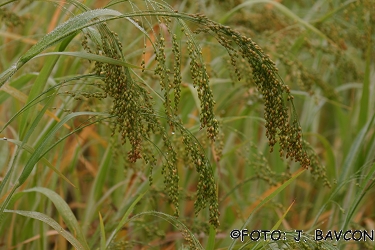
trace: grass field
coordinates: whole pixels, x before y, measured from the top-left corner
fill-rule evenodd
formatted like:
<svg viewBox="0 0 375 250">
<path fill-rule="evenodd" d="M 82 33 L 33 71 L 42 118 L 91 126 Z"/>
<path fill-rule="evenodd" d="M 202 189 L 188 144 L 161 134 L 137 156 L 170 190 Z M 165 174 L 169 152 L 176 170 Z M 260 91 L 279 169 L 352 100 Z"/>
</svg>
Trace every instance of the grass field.
<svg viewBox="0 0 375 250">
<path fill-rule="evenodd" d="M 51 0 L 47 1 L 1 0 L 0 9 L 0 249 L 374 249 L 375 211 L 375 111 L 375 0 L 325 1 L 257 0 L 201 1 L 122 0 L 104 1 Z"/>
</svg>

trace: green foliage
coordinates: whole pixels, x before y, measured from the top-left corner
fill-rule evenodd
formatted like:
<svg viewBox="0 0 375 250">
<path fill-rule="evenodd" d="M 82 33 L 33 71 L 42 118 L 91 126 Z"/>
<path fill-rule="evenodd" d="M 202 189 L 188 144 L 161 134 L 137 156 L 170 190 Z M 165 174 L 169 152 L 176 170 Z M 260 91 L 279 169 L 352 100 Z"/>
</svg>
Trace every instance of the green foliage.
<svg viewBox="0 0 375 250">
<path fill-rule="evenodd" d="M 0 4 L 0 76 L 0 247 L 24 249 L 70 248 L 69 244 L 78 249 L 126 249 L 131 248 L 248 249 L 304 249 L 373 248 L 372 242 L 316 242 L 311 235 L 315 229 L 352 229 L 371 230 L 375 216 L 370 203 L 373 194 L 375 153 L 374 104 L 375 13 L 373 0 L 341 1 L 316 1 L 313 5 L 308 1 L 152 1 L 76 1 L 21 1 L 11 0 Z M 229 236 L 231 229 L 283 229 L 289 240 L 281 242 L 232 240 Z M 302 242 L 295 242 L 293 229 L 304 230 Z"/>
</svg>

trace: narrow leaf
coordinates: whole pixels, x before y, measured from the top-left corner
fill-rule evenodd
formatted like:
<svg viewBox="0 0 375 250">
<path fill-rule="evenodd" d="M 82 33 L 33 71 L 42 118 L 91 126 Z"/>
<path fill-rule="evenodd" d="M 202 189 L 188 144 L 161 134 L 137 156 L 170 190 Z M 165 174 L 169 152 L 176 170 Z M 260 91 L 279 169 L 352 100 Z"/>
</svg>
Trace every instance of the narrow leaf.
<svg viewBox="0 0 375 250">
<path fill-rule="evenodd" d="M 139 66 L 135 65 L 119 60 L 104 56 L 85 52 L 48 52 L 50 53 L 46 53 L 40 54 L 34 57 L 34 58 L 46 56 L 61 55 L 71 56 L 90 60 L 95 61 L 106 63 L 114 65 L 122 66 L 132 68 L 134 68 L 143 69 Z"/>
<path fill-rule="evenodd" d="M 100 228 L 100 236 L 101 234 L 100 243 L 100 248 L 101 250 L 105 250 L 106 248 L 106 241 L 105 230 L 103 220 L 100 212 L 99 212 Z"/>
<path fill-rule="evenodd" d="M 67 231 L 58 224 L 57 222 L 47 215 L 37 212 L 30 211 L 14 210 L 10 210 L 6 209 L 4 212 L 17 214 L 30 218 L 36 219 L 41 221 L 47 224 L 53 228 L 68 241 L 77 249 L 82 250 L 86 249 L 81 244 L 71 233 Z"/>
<path fill-rule="evenodd" d="M 56 168 L 44 157 L 42 157 L 41 160 L 45 165 L 51 169 L 62 178 L 67 182 L 74 187 L 76 186 L 66 177 Z M 20 141 L 12 139 L 8 139 L 5 141 L 7 141 L 14 144 L 19 146 L 20 147 L 21 147 L 31 154 L 35 153 L 35 149 L 31 146 L 27 144 L 24 144 Z"/>
<path fill-rule="evenodd" d="M 84 247 L 84 249 L 89 249 L 86 240 L 78 223 L 74 215 L 69 206 L 62 197 L 53 191 L 49 189 L 41 187 L 37 187 L 22 191 L 25 193 L 32 192 L 36 192 L 40 193 L 44 195 L 50 200 L 52 201 L 59 213 L 62 217 L 65 224 L 66 224 L 70 231 L 74 233 L 79 241 Z"/>
<path fill-rule="evenodd" d="M 106 245 L 107 249 L 109 245 L 116 235 L 120 230 L 126 223 L 130 214 L 134 208 L 137 203 L 142 199 L 145 194 L 146 193 L 142 193 L 136 198 L 127 210 L 126 212 L 119 223 L 118 224 L 116 228 L 112 233 L 107 241 Z"/>
</svg>

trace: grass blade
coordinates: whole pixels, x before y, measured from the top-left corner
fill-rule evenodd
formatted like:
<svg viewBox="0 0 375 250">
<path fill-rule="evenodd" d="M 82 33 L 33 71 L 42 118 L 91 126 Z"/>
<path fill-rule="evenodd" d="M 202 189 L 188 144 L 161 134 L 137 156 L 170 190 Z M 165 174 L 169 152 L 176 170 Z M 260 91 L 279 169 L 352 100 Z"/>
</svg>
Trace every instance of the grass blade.
<svg viewBox="0 0 375 250">
<path fill-rule="evenodd" d="M 59 213 L 62 217 L 65 223 L 71 232 L 72 232 L 76 235 L 78 240 L 84 248 L 82 249 L 89 249 L 86 240 L 78 223 L 74 215 L 69 206 L 58 194 L 51 190 L 46 188 L 40 187 L 37 187 L 22 191 L 25 193 L 33 192 L 37 192 L 42 194 L 46 196 L 48 199 L 52 201 Z"/>
<path fill-rule="evenodd" d="M 74 187 L 76 186 L 66 177 L 56 168 L 54 167 L 52 163 L 51 163 L 44 157 L 42 157 L 41 160 L 45 165 L 51 169 L 63 179 L 68 183 Z M 35 153 L 35 149 L 31 146 L 20 141 L 12 139 L 8 139 L 5 141 L 7 141 L 14 144 L 19 146 L 19 147 L 24 149 L 31 154 Z M 4 139 L 0 138 L 0 140 L 3 140 L 4 142 Z"/>
<path fill-rule="evenodd" d="M 215 242 L 216 232 L 215 228 L 211 225 L 210 226 L 209 233 L 209 237 L 207 243 L 206 249 L 209 250 L 214 250 L 215 248 Z"/>
<path fill-rule="evenodd" d="M 100 248 L 101 250 L 105 250 L 106 248 L 106 241 L 105 230 L 103 221 L 100 211 L 99 213 L 100 229 L 100 236 L 101 234 L 100 241 Z"/>
<path fill-rule="evenodd" d="M 41 142 L 36 148 L 34 152 L 28 160 L 21 174 L 18 178 L 17 183 L 13 187 L 6 199 L 0 208 L 0 222 L 2 221 L 3 211 L 7 206 L 9 202 L 11 197 L 17 188 L 21 186 L 27 179 L 32 171 L 35 165 L 51 148 L 48 147 L 55 134 L 57 133 L 66 122 L 75 117 L 83 115 L 106 115 L 105 113 L 95 112 L 78 112 L 69 114 L 65 117 L 52 128 L 47 134 L 42 137 Z M 12 170 L 12 167 L 8 172 L 6 176 L 0 185 L 0 193 L 6 182 L 7 181 Z M 37 118 L 40 119 L 44 112 L 39 113 Z M 35 121 L 31 127 L 33 129 L 36 125 Z M 30 129 L 26 137 L 33 131 Z"/>
<path fill-rule="evenodd" d="M 128 222 L 129 218 L 128 218 L 130 214 L 134 208 L 137 203 L 142 199 L 145 194 L 146 193 L 142 193 L 135 199 L 125 213 L 121 220 L 118 224 L 116 228 L 112 233 L 108 239 L 106 244 L 106 248 L 108 248 L 110 244 L 116 235 L 127 222 Z"/>
<path fill-rule="evenodd" d="M 109 57 L 98 55 L 90 53 L 82 52 L 48 52 L 50 53 L 46 53 L 40 54 L 34 57 L 34 58 L 46 56 L 60 55 L 71 56 L 90 60 L 95 61 L 106 63 L 114 65 L 125 66 L 123 67 L 142 69 L 140 66 L 135 65 L 119 60 L 114 59 Z"/>
<path fill-rule="evenodd" d="M 279 228 L 282 222 L 286 216 L 287 214 L 290 210 L 294 204 L 295 202 L 295 200 L 293 200 L 293 201 L 290 206 L 289 206 L 285 212 L 279 220 L 271 230 L 272 231 L 273 231 Z"/>
<path fill-rule="evenodd" d="M 30 211 L 12 210 L 8 210 L 7 208 L 4 212 L 17 214 L 30 218 L 36 219 L 41 221 L 47 224 L 53 228 L 60 234 L 68 241 L 77 249 L 82 249 L 82 250 L 87 249 L 89 248 L 84 248 L 81 244 L 71 233 L 67 231 L 63 228 L 54 220 L 50 217 L 49 216 L 42 213 Z"/>
<path fill-rule="evenodd" d="M 220 23 L 226 23 L 231 16 L 236 12 L 242 8 L 246 6 L 249 6 L 255 4 L 262 3 L 267 4 L 271 4 L 277 8 L 277 9 L 288 17 L 292 19 L 303 26 L 307 29 L 318 35 L 320 37 L 334 44 L 332 40 L 319 30 L 309 23 L 305 21 L 299 17 L 286 7 L 278 2 L 277 1 L 267 0 L 255 0 L 251 1 L 247 1 L 243 3 L 238 5 L 234 8 L 228 12 L 221 18 Z"/>
<path fill-rule="evenodd" d="M 360 109 L 359 120 L 358 125 L 360 128 L 364 126 L 367 120 L 369 107 L 370 82 L 371 80 L 371 61 L 373 54 L 373 43 L 371 38 L 368 38 L 368 41 L 367 48 L 365 56 L 366 58 L 365 64 L 364 81 L 363 79 L 362 93 L 360 105 Z"/>
<path fill-rule="evenodd" d="M 40 72 L 37 77 L 32 87 L 25 105 L 26 107 L 31 102 L 42 92 L 46 85 L 49 77 L 52 71 L 58 60 L 59 56 L 55 56 L 47 59 L 45 64 Z M 33 119 L 37 111 L 33 109 L 26 109 L 21 119 L 20 130 L 20 138 L 24 140 L 24 136 L 30 125 L 28 121 Z M 73 39 L 73 36 L 70 36 L 65 39 L 64 45 L 60 45 L 57 49 L 59 51 L 63 51 L 71 40 Z M 27 138 L 26 140 L 25 142 L 27 142 Z"/>
<path fill-rule="evenodd" d="M 346 230 L 354 214 L 360 203 L 361 202 L 363 201 L 363 197 L 365 196 L 367 192 L 374 188 L 375 184 L 375 182 L 373 178 L 375 174 L 375 164 L 373 164 L 370 170 L 366 176 L 362 182 L 361 180 L 361 185 L 360 185 L 355 198 L 347 213 L 342 226 L 341 229 Z"/>
<path fill-rule="evenodd" d="M 189 237 L 188 238 L 191 244 L 193 244 L 194 249 L 204 249 L 197 238 L 195 236 L 189 229 L 189 228 L 175 217 L 161 212 L 153 211 L 146 211 L 148 212 L 143 212 L 135 215 L 129 220 L 132 220 L 142 216 L 149 215 L 157 217 L 162 219 L 166 221 L 185 234 L 184 238 L 185 237 Z"/>
<path fill-rule="evenodd" d="M 363 145 L 366 135 L 371 127 L 372 124 L 375 118 L 375 113 L 371 120 L 369 120 L 365 126 L 361 129 L 359 133 L 356 137 L 349 151 L 348 155 L 345 159 L 345 161 L 342 167 L 342 172 L 339 177 L 339 183 L 343 183 L 349 175 L 350 171 L 354 169 L 356 165 L 355 163 L 358 157 L 361 152 L 361 149 Z"/>
<path fill-rule="evenodd" d="M 304 172 L 307 170 L 303 168 L 300 168 L 297 172 L 292 175 L 292 177 L 285 182 L 276 186 L 271 188 L 264 193 L 260 197 L 250 208 L 250 213 L 246 221 L 243 225 L 241 229 L 244 229 L 249 223 L 254 213 L 283 190 L 288 186 L 299 176 Z M 236 241 L 234 239 L 228 249 L 233 249 L 234 245 Z"/>
<path fill-rule="evenodd" d="M 70 36 L 73 36 L 82 29 L 100 22 L 104 22 L 107 18 L 97 19 L 104 16 L 119 16 L 122 14 L 118 11 L 107 9 L 98 9 L 85 12 L 74 17 L 57 27 L 51 32 L 44 36 L 38 43 L 33 46 L 19 59 L 17 63 L 3 72 L 0 76 L 0 87 L 2 87 L 5 82 L 17 72 L 17 70 L 30 60 L 43 51 L 49 47 L 57 43 Z"/>
</svg>

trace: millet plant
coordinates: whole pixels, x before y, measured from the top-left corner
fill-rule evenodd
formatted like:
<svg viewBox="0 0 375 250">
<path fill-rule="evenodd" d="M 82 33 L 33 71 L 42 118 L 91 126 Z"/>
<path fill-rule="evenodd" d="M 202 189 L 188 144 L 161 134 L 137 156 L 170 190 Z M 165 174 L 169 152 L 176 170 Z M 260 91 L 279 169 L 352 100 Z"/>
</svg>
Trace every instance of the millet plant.
<svg viewBox="0 0 375 250">
<path fill-rule="evenodd" d="M 61 24 L 28 46 L 16 46 L 0 60 L 0 103 L 4 103 L 10 95 L 23 103 L 1 127 L 0 133 L 6 135 L 2 140 L 13 145 L 1 169 L 2 177 L 0 185 L 0 233 L 5 236 L 7 223 L 17 219 L 18 215 L 39 220 L 55 229 L 62 239 L 55 246 L 63 247 L 66 240 L 77 249 L 125 249 L 151 243 L 143 239 L 141 244 L 127 236 L 140 229 L 145 236 L 165 238 L 166 225 L 159 232 L 157 224 L 150 224 L 144 219 L 153 216 L 166 221 L 180 231 L 189 248 L 203 249 L 196 232 L 204 231 L 209 237 L 207 249 L 212 249 L 221 227 L 219 210 L 229 195 L 253 179 L 264 179 L 271 187 L 271 195 L 262 196 L 254 202 L 250 214 L 257 210 L 310 167 L 314 180 L 319 179 L 326 187 L 330 186 L 325 170 L 312 146 L 304 138 L 290 87 L 283 81 L 275 64 L 264 50 L 277 51 L 276 58 L 287 78 L 313 96 L 314 85 L 328 98 L 339 101 L 338 93 L 317 76 L 308 71 L 302 63 L 293 63 L 284 47 L 287 40 L 275 42 L 276 48 L 263 49 L 251 39 L 254 31 L 242 27 L 241 22 L 249 21 L 237 17 L 232 25 L 225 25 L 231 15 L 247 4 L 237 5 L 217 23 L 201 13 L 189 14 L 183 10 L 195 5 L 186 0 L 179 5 L 164 1 L 136 1 L 114 0 L 94 10 L 77 0 L 57 1 L 10 1 L 0 4 L 0 19 L 5 30 L 20 29 L 34 18 L 23 14 L 42 5 L 57 5 L 54 18 L 62 12 Z M 229 151 L 224 152 L 225 129 L 230 119 L 220 114 L 220 104 L 215 104 L 216 92 L 233 92 L 224 88 L 219 91 L 215 82 L 223 75 L 232 83 L 234 91 L 249 92 L 245 101 L 260 104 L 265 130 L 260 134 L 254 132 L 255 137 L 266 135 L 269 152 L 265 152 L 249 138 L 244 137 L 247 150 L 240 158 L 253 167 L 255 175 L 235 186 L 223 196 L 219 187 L 226 168 L 220 163 Z M 272 169 L 264 154 L 272 153 L 275 147 L 281 158 L 288 170 L 281 174 Z M 305 234 L 304 248 L 334 248 L 329 244 L 318 244 Z M 188 219 L 190 201 L 194 202 L 194 212 L 197 218 L 208 215 L 208 224 L 202 219 Z M 334 55 L 344 58 L 336 44 L 327 38 Z M 47 189 L 37 173 L 55 182 Z M 29 196 L 38 201 L 30 207 L 22 203 Z M 49 211 L 35 212 L 51 202 L 56 206 Z M 300 165 L 300 170 L 291 175 L 290 168 L 294 161 Z M 72 149 L 74 140 L 83 148 L 79 154 Z M 43 238 L 46 230 L 44 226 L 35 226 Z M 7 247 L 21 243 L 8 235 L 11 240 Z M 33 236 L 32 230 L 23 236 L 22 242 Z M 46 241 L 40 240 L 35 246 L 48 247 Z M 212 1 L 203 6 L 208 10 L 214 5 Z M 52 217 L 56 209 L 60 215 L 57 220 Z M 27 220 L 21 225 L 32 226 L 31 220 Z M 320 34 L 317 28 L 307 27 Z M 249 224 L 250 215 L 243 225 Z M 160 179 L 164 185 L 160 188 Z M 167 201 L 164 205 L 160 199 Z"/>
</svg>

